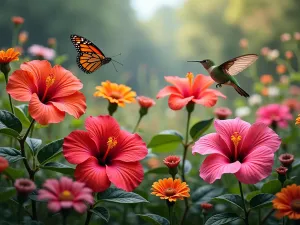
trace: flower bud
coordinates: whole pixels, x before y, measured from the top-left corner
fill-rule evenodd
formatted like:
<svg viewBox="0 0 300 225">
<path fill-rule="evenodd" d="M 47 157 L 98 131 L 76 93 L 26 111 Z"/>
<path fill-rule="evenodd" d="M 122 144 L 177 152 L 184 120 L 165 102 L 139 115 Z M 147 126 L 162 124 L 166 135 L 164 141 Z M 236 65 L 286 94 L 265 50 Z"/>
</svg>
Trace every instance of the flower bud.
<svg viewBox="0 0 300 225">
<path fill-rule="evenodd" d="M 271 84 L 273 82 L 273 78 L 272 75 L 268 74 L 265 74 L 260 77 L 260 81 L 261 83 L 266 85 L 267 84 Z"/>
<path fill-rule="evenodd" d="M 286 59 L 288 59 L 288 60 L 293 58 L 294 55 L 292 51 L 286 51 L 285 54 Z"/>
<path fill-rule="evenodd" d="M 24 31 L 20 32 L 19 36 L 18 40 L 19 38 L 19 44 L 21 44 L 21 45 L 25 43 L 26 41 L 27 43 L 28 37 L 28 32 Z"/>
<path fill-rule="evenodd" d="M 137 100 L 140 106 L 141 107 L 139 112 L 141 117 L 147 114 L 148 113 L 148 109 L 156 104 L 154 100 L 148 97 L 143 96 L 139 96 L 138 95 Z"/>
<path fill-rule="evenodd" d="M 267 56 L 270 51 L 271 50 L 267 47 L 263 47 L 261 50 L 261 55 L 263 56 Z"/>
<path fill-rule="evenodd" d="M 200 206 L 202 209 L 204 214 L 205 214 L 213 208 L 213 205 L 209 203 L 205 202 L 206 203 L 201 203 Z"/>
<path fill-rule="evenodd" d="M 175 178 L 175 177 L 178 172 L 178 168 L 177 168 L 179 164 L 181 159 L 180 158 L 180 157 L 172 155 L 171 155 L 167 157 L 163 160 L 163 161 L 165 165 L 169 168 L 169 173 L 173 178 L 174 180 Z"/>
<path fill-rule="evenodd" d="M 19 16 L 13 16 L 11 19 L 11 21 L 15 24 L 13 25 L 19 26 L 17 25 L 22 25 L 24 22 L 24 18 Z"/>
<path fill-rule="evenodd" d="M 289 168 L 292 164 L 294 161 L 294 155 L 286 153 L 285 154 L 281 154 L 279 157 L 279 160 L 283 166 Z"/>
<path fill-rule="evenodd" d="M 51 48 L 56 48 L 56 39 L 54 38 L 49 38 L 48 41 L 48 46 Z"/>
<path fill-rule="evenodd" d="M 4 171 L 9 165 L 8 161 L 3 157 L 0 156 L 0 173 Z"/>
<path fill-rule="evenodd" d="M 278 174 L 278 179 L 282 184 L 284 183 L 286 179 L 286 175 L 288 170 L 288 168 L 281 166 L 280 167 L 276 169 L 276 171 Z"/>
<path fill-rule="evenodd" d="M 223 120 L 227 119 L 231 114 L 232 116 L 232 112 L 229 108 L 225 107 L 219 107 L 215 109 L 214 112 L 215 115 L 218 119 Z"/>
<path fill-rule="evenodd" d="M 248 40 L 246 38 L 242 38 L 241 40 L 240 38 L 239 46 L 244 49 L 247 49 L 248 47 Z"/>
<path fill-rule="evenodd" d="M 298 41 L 300 40 L 300 32 L 295 32 L 294 35 L 294 39 Z"/>
<path fill-rule="evenodd" d="M 281 35 L 280 38 L 282 42 L 286 42 L 291 40 L 291 35 L 289 33 L 285 33 Z"/>
<path fill-rule="evenodd" d="M 35 190 L 36 188 L 36 186 L 34 182 L 28 179 L 24 178 L 20 178 L 15 181 L 14 185 L 17 191 L 18 202 L 19 201 L 22 205 L 27 199 L 29 194 Z"/>
<path fill-rule="evenodd" d="M 278 74 L 284 74 L 287 70 L 286 66 L 282 64 L 280 64 L 276 66 L 276 70 Z"/>
</svg>

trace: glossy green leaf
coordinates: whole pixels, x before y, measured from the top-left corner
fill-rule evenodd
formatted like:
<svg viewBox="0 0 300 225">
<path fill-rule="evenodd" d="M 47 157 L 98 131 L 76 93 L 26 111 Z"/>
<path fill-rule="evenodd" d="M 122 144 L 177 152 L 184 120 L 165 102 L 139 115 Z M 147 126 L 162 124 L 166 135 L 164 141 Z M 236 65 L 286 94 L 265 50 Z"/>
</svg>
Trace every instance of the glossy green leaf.
<svg viewBox="0 0 300 225">
<path fill-rule="evenodd" d="M 23 125 L 24 126 L 27 128 L 29 127 L 31 122 L 30 121 L 30 120 L 27 115 L 28 115 L 28 105 L 26 104 L 21 104 L 23 105 L 15 106 L 14 105 L 15 113 L 15 114 L 19 119 Z"/>
<path fill-rule="evenodd" d="M 253 191 L 247 194 L 246 199 L 248 202 L 255 196 L 262 193 L 261 192 L 260 190 L 256 190 L 258 191 Z"/>
<path fill-rule="evenodd" d="M 4 134 L 8 136 L 11 136 L 18 139 L 20 136 L 20 134 L 16 131 L 12 129 L 8 128 L 2 128 L 1 130 L 0 128 L 0 133 Z"/>
<path fill-rule="evenodd" d="M 205 202 L 208 202 L 213 198 L 217 196 L 218 196 L 223 193 L 224 189 L 222 188 L 217 188 L 210 185 L 206 185 L 200 187 L 193 192 L 191 196 L 193 202 L 197 204 Z"/>
<path fill-rule="evenodd" d="M 37 156 L 38 161 L 43 165 L 50 161 L 58 155 L 61 154 L 61 150 L 63 143 L 63 139 L 58 139 L 60 140 L 56 140 L 46 145 L 38 151 Z"/>
<path fill-rule="evenodd" d="M 162 131 L 158 134 L 166 134 L 175 135 L 179 137 L 180 137 L 181 140 L 184 140 L 184 138 L 182 134 L 178 131 L 174 130 L 165 130 L 163 131 Z"/>
<path fill-rule="evenodd" d="M 154 225 L 168 225 L 170 224 L 169 221 L 165 218 L 155 214 L 136 214 L 144 220 Z"/>
<path fill-rule="evenodd" d="M 166 167 L 160 167 L 152 169 L 149 170 L 145 172 L 145 175 L 150 174 L 168 174 L 169 172 L 169 171 L 168 167 L 164 166 Z"/>
<path fill-rule="evenodd" d="M 112 202 L 126 204 L 137 203 L 148 202 L 148 201 L 139 195 L 135 193 L 131 192 L 127 192 L 121 189 L 120 189 L 112 187 L 105 191 L 97 194 L 99 202 L 102 201 Z"/>
<path fill-rule="evenodd" d="M 31 150 L 34 155 L 36 154 L 38 150 L 42 143 L 42 140 L 41 139 L 31 138 L 26 138 L 26 142 L 28 146 Z"/>
<path fill-rule="evenodd" d="M 22 131 L 22 125 L 19 119 L 11 113 L 5 110 L 0 110 L 0 130 L 5 128 L 9 128 L 14 130 L 19 133 Z"/>
<path fill-rule="evenodd" d="M 25 172 L 24 169 L 17 169 L 10 167 L 9 167 L 5 169 L 4 174 L 5 174 L 12 179 L 22 178 L 23 177 Z"/>
<path fill-rule="evenodd" d="M 259 194 L 255 196 L 250 200 L 250 205 L 251 209 L 261 208 L 263 207 L 267 207 L 272 205 L 272 200 L 276 197 L 272 194 Z"/>
<path fill-rule="evenodd" d="M 109 221 L 110 215 L 110 214 L 107 208 L 103 207 L 95 207 L 95 208 L 88 210 L 94 214 L 107 222 Z"/>
<path fill-rule="evenodd" d="M 194 140 L 195 140 L 199 139 L 202 134 L 206 131 L 208 130 L 212 123 L 214 119 L 215 118 L 210 118 L 212 119 L 201 121 L 199 122 L 194 125 L 193 126 L 190 130 L 190 135 L 193 139 Z"/>
<path fill-rule="evenodd" d="M 211 217 L 206 221 L 205 225 L 219 225 L 226 224 L 230 222 L 232 222 L 236 220 L 241 219 L 237 214 L 233 213 L 220 213 L 222 214 L 217 214 Z"/>
<path fill-rule="evenodd" d="M 229 203 L 237 207 L 241 210 L 243 211 L 243 207 L 244 203 L 242 198 L 238 195 L 234 194 L 224 194 L 226 195 L 222 195 L 214 198 L 212 199 L 215 200 L 219 202 Z"/>
<path fill-rule="evenodd" d="M 152 152 L 156 152 L 158 153 L 175 151 L 180 144 L 181 144 L 182 140 L 180 136 L 172 134 L 158 134 L 153 137 L 147 147 L 152 149 Z"/>
<path fill-rule="evenodd" d="M 0 156 L 1 156 L 7 159 L 10 164 L 18 161 L 22 159 L 23 159 L 23 158 L 20 151 L 17 150 L 13 148 L 9 147 L 0 147 Z"/>
<path fill-rule="evenodd" d="M 0 187 L 0 202 L 3 202 L 8 200 L 16 195 L 16 189 L 13 187 Z"/>
<path fill-rule="evenodd" d="M 282 186 L 280 181 L 276 179 L 277 180 L 272 180 L 267 182 L 262 186 L 261 191 L 263 193 L 275 194 L 280 191 Z"/>
<path fill-rule="evenodd" d="M 47 163 L 45 165 L 41 165 L 40 168 L 47 170 L 49 170 L 73 176 L 74 174 L 75 169 L 69 166 L 65 165 L 61 163 L 55 162 L 51 162 Z"/>
</svg>

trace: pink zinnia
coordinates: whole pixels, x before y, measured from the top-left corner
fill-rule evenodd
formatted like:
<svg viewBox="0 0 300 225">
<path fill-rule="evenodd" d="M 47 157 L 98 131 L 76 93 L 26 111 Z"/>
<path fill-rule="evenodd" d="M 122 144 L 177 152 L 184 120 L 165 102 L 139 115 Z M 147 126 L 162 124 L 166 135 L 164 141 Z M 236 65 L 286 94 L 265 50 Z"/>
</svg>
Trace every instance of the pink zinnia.
<svg viewBox="0 0 300 225">
<path fill-rule="evenodd" d="M 86 119 L 85 124 L 86 131 L 77 130 L 69 134 L 64 140 L 63 149 L 63 153 L 68 162 L 77 165 L 75 172 L 75 177 L 76 179 L 85 183 L 96 192 L 101 192 L 107 189 L 112 183 L 117 187 L 127 191 L 131 191 L 139 185 L 142 181 L 144 176 L 143 167 L 139 161 L 145 158 L 148 152 L 146 145 L 138 134 L 132 134 L 124 130 L 121 130 L 119 125 L 113 117 L 109 116 L 100 116 L 96 117 L 90 117 Z"/>
<path fill-rule="evenodd" d="M 239 181 L 246 184 L 254 184 L 265 178 L 271 173 L 274 160 L 274 154 L 279 148 L 281 141 L 278 135 L 266 125 L 262 123 L 256 123 L 252 125 L 238 118 L 234 119 L 222 120 L 215 120 L 214 125 L 217 133 L 211 133 L 200 138 L 195 144 L 192 149 L 193 154 L 198 153 L 204 155 L 208 155 L 204 161 L 200 168 L 200 177 L 208 183 L 212 183 L 226 173 L 233 173 Z"/>
<path fill-rule="evenodd" d="M 73 182 L 72 179 L 65 177 L 61 177 L 60 180 L 52 179 L 48 179 L 43 185 L 44 189 L 40 189 L 38 192 L 38 200 L 48 200 L 48 209 L 53 212 L 58 212 L 62 209 L 68 209 L 73 208 L 80 213 L 84 213 L 87 209 L 86 203 L 90 204 L 94 204 L 94 199 L 92 195 L 92 189 L 85 187 L 85 184 L 77 181 Z"/>
<path fill-rule="evenodd" d="M 259 108 L 256 114 L 257 114 L 257 122 L 261 122 L 264 123 L 269 126 L 270 125 L 275 124 L 277 127 L 277 125 L 282 128 L 286 128 L 288 125 L 288 120 L 292 120 L 293 118 L 291 113 L 290 112 L 288 107 L 284 105 L 276 104 L 268 104 L 270 105 L 263 106 Z"/>
<path fill-rule="evenodd" d="M 38 57 L 40 59 L 45 59 L 50 60 L 54 59 L 55 55 L 55 51 L 53 49 L 49 48 L 40 45 L 36 45 L 36 44 L 29 47 L 28 52 L 32 55 Z"/>
</svg>

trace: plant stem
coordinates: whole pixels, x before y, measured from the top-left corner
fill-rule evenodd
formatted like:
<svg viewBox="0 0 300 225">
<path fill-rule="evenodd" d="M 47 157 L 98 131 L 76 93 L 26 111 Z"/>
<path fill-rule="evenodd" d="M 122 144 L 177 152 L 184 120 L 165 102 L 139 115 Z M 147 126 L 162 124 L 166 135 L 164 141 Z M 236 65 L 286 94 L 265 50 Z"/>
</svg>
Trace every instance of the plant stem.
<svg viewBox="0 0 300 225">
<path fill-rule="evenodd" d="M 243 206 L 245 214 L 245 220 L 244 221 L 246 225 L 249 225 L 248 220 L 248 212 L 247 211 L 245 202 L 243 192 L 242 185 L 240 181 L 239 182 L 239 186 L 241 197 L 243 201 Z"/>
<path fill-rule="evenodd" d="M 92 212 L 88 210 L 87 215 L 85 222 L 85 225 L 88 225 L 90 221 L 92 216 Z"/>
<path fill-rule="evenodd" d="M 67 225 L 67 216 L 63 214 L 62 213 L 62 219 L 63 223 L 61 224 L 66 225 Z"/>
<path fill-rule="evenodd" d="M 274 209 L 272 210 L 264 217 L 260 223 L 260 225 L 263 225 L 266 221 L 272 214 L 275 210 Z"/>
<path fill-rule="evenodd" d="M 128 222 L 126 222 L 127 220 L 128 208 L 126 207 L 126 203 L 124 206 L 123 216 L 122 221 L 122 225 L 124 225 Z"/>
<path fill-rule="evenodd" d="M 12 113 L 15 114 L 14 109 L 12 102 L 12 100 L 10 94 L 8 94 L 9 101 L 11 110 Z M 8 73 L 4 73 L 4 74 L 6 85 L 8 84 Z"/>
<path fill-rule="evenodd" d="M 21 220 L 22 216 L 21 218 L 22 211 L 22 207 L 23 208 L 22 204 L 19 204 L 18 209 L 18 224 L 21 224 Z"/>
<path fill-rule="evenodd" d="M 138 128 L 139 125 L 141 121 L 143 116 L 140 116 L 135 127 L 136 128 L 134 128 L 132 133 L 135 133 Z"/>
</svg>

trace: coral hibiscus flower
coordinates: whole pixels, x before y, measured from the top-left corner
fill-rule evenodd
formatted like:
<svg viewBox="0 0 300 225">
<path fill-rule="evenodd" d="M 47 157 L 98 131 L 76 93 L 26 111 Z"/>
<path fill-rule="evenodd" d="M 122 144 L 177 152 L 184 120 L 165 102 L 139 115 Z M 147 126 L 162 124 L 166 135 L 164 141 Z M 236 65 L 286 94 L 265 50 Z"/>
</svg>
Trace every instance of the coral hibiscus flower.
<svg viewBox="0 0 300 225">
<path fill-rule="evenodd" d="M 143 168 L 139 161 L 145 158 L 148 152 L 146 146 L 141 137 L 137 134 L 132 134 L 124 130 L 121 130 L 119 125 L 113 117 L 109 116 L 100 116 L 87 118 L 85 125 L 86 131 L 74 131 L 67 136 L 64 140 L 63 149 L 63 153 L 68 162 L 78 165 L 75 170 L 75 178 L 80 181 L 85 183 L 96 192 L 100 192 L 106 190 L 112 182 L 116 187 L 121 188 L 127 191 L 131 191 L 141 183 L 144 177 Z"/>
<path fill-rule="evenodd" d="M 29 112 L 32 118 L 42 125 L 46 125 L 50 123 L 57 123 L 62 121 L 67 113 L 77 118 L 84 114 L 86 107 L 85 96 L 79 91 L 83 86 L 79 79 L 78 79 L 69 71 L 58 65 L 57 65 L 52 68 L 50 63 L 44 59 L 43 61 L 35 60 L 21 64 L 21 70 L 17 70 L 10 76 L 8 84 L 6 88 L 7 92 L 16 100 L 21 101 L 29 101 Z"/>
<path fill-rule="evenodd" d="M 169 106 L 172 110 L 180 110 L 190 102 L 194 102 L 194 103 L 203 105 L 207 107 L 213 107 L 217 102 L 219 96 L 225 98 L 227 97 L 220 92 L 212 89 L 207 88 L 215 82 L 209 77 L 199 74 L 194 78 L 193 74 L 189 72 L 186 76 L 186 78 L 182 78 L 175 76 L 166 76 L 165 80 L 174 86 L 167 86 L 160 90 L 156 97 L 159 99 L 160 98 L 170 95 L 168 102 Z"/>
<path fill-rule="evenodd" d="M 217 132 L 206 135 L 200 138 L 195 144 L 192 149 L 193 154 L 198 153 L 204 155 L 208 155 L 204 161 L 200 168 L 200 177 L 209 183 L 213 183 L 217 179 L 221 178 L 222 174 L 229 173 L 235 174 L 235 175 L 240 182 L 247 184 L 254 184 L 267 177 L 271 173 L 274 159 L 274 154 L 279 148 L 281 141 L 278 135 L 264 123 L 256 123 L 252 125 L 238 118 L 234 119 L 222 120 L 217 120 L 213 123 Z"/>
</svg>

